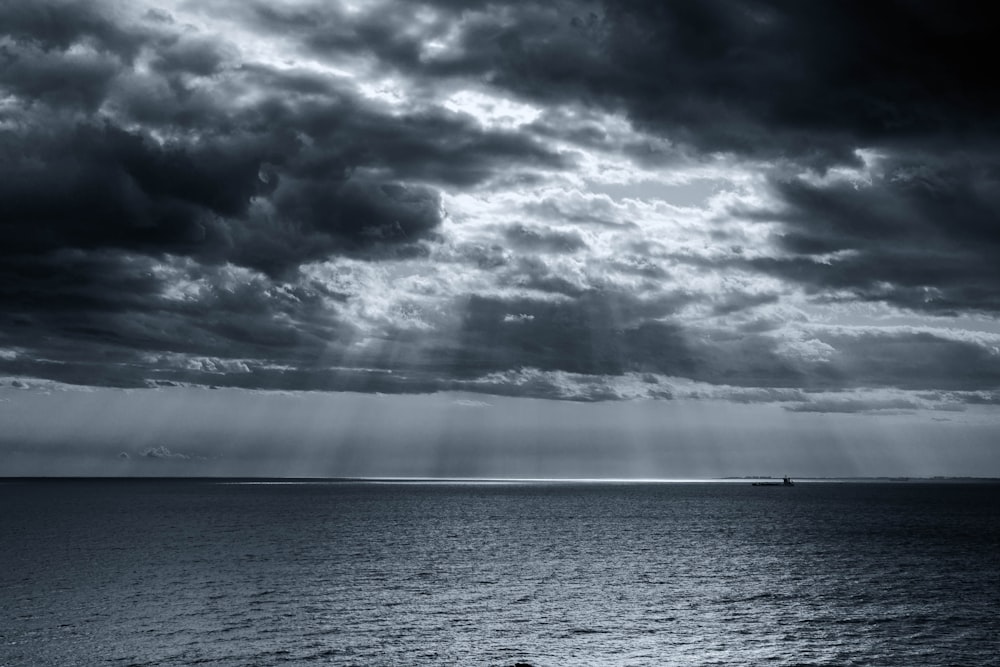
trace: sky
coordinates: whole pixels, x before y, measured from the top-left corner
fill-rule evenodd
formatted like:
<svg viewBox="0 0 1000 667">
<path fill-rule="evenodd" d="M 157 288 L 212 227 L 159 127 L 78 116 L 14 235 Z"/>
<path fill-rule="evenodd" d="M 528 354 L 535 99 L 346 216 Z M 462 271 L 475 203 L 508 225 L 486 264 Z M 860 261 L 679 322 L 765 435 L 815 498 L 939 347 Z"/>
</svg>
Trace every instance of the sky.
<svg viewBox="0 0 1000 667">
<path fill-rule="evenodd" d="M 1000 91 L 988 66 L 995 52 L 994 27 L 976 3 L 883 1 L 521 2 L 240 1 L 80 2 L 0 0 L 0 474 L 441 476 L 674 478 L 737 475 L 1000 475 Z"/>
</svg>

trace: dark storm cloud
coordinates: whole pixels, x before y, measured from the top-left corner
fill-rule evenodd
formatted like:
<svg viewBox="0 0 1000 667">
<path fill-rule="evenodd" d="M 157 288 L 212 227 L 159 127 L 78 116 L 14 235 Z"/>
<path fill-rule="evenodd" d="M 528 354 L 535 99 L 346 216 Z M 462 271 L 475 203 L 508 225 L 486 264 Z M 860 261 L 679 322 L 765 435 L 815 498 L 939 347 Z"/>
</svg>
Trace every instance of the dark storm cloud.
<svg viewBox="0 0 1000 667">
<path fill-rule="evenodd" d="M 364 49 L 389 67 L 417 76 L 486 78 L 493 85 L 540 104 L 564 103 L 624 111 L 636 125 L 696 154 L 722 152 L 782 164 L 781 172 L 861 164 L 857 148 L 878 148 L 889 162 L 888 169 L 866 188 L 844 183 L 820 186 L 778 176 L 775 191 L 784 200 L 782 245 L 797 258 L 759 261 L 752 267 L 805 284 L 819 296 L 844 289 L 852 297 L 930 311 L 999 310 L 997 241 L 1000 237 L 996 154 L 1000 147 L 1000 90 L 982 63 L 992 60 L 995 28 L 977 5 L 958 2 L 789 2 L 780 0 L 739 3 L 717 1 L 693 3 L 633 2 L 494 3 L 457 7 L 450 2 L 430 3 L 440 12 L 421 34 L 405 31 L 373 14 L 345 23 L 338 10 L 314 6 L 307 10 L 258 10 L 257 26 L 304 35 L 303 43 L 319 55 Z M 598 211 L 564 211 L 559 203 L 542 201 L 531 204 L 537 212 L 577 223 L 605 221 Z M 423 53 L 420 40 L 442 39 L 449 26 L 458 26 L 458 45 L 433 58 Z M 606 137 L 599 127 L 579 126 L 588 131 L 575 139 L 580 146 L 604 146 Z M 814 261 L 809 257 L 849 250 L 836 261 Z M 536 122 L 539 135 L 572 136 Z M 640 143 L 634 157 L 643 162 L 650 145 Z M 405 11 L 394 20 L 409 21 Z"/>
<path fill-rule="evenodd" d="M 845 289 L 855 298 L 884 301 L 905 308 L 938 312 L 977 310 L 997 313 L 1000 308 L 1000 164 L 992 158 L 924 156 L 919 159 L 888 159 L 869 184 L 840 181 L 829 184 L 811 184 L 799 179 L 775 182 L 783 209 L 763 216 L 780 221 L 783 228 L 779 241 L 789 258 L 755 260 L 754 267 L 805 284 L 819 295 Z"/>
<path fill-rule="evenodd" d="M 151 64 L 154 69 L 168 75 L 187 74 L 198 76 L 209 76 L 222 70 L 228 61 L 235 57 L 226 46 L 215 39 L 205 36 L 193 36 L 181 34 L 167 40 L 154 56 Z"/>
<path fill-rule="evenodd" d="M 101 53 L 64 54 L 46 51 L 36 46 L 30 46 L 15 50 L 8 46 L 0 47 L 0 84 L 9 91 L 25 99 L 35 100 L 51 105 L 94 111 L 104 100 L 122 65 L 117 58 Z"/>
<path fill-rule="evenodd" d="M 473 71 L 481 67 L 495 84 L 537 101 L 596 104 L 608 109 L 622 109 L 640 127 L 701 153 L 723 151 L 746 157 L 823 171 L 835 163 L 862 165 L 856 149 L 874 147 L 883 153 L 884 168 L 867 187 L 844 182 L 813 186 L 801 180 L 775 177 L 775 191 L 785 206 L 778 217 L 787 227 L 779 243 L 796 257 L 755 262 L 754 268 L 805 284 L 820 297 L 842 289 L 855 298 L 883 301 L 906 308 L 943 312 L 1000 310 L 1000 187 L 996 155 L 1000 147 L 1000 92 L 981 63 L 991 60 L 995 29 L 976 6 L 963 3 L 774 2 L 716 3 L 615 2 L 597 6 L 581 3 L 546 7 L 521 4 L 510 10 L 520 21 L 501 23 L 503 12 L 487 10 L 467 21 L 462 43 L 463 65 Z M 578 212 L 568 219 L 579 222 L 596 217 L 593 212 Z M 394 51 L 385 57 L 403 68 L 408 64 Z M 818 256 L 837 252 L 846 255 L 830 261 Z"/>
<path fill-rule="evenodd" d="M 994 50 L 994 29 L 975 5 L 959 2 L 793 2 L 778 0 L 736 3 L 725 0 L 691 3 L 636 0 L 623 2 L 495 3 L 426 3 L 440 11 L 419 32 L 404 30 L 417 7 L 387 17 L 383 11 L 350 18 L 339 8 L 319 4 L 293 10 L 257 5 L 253 19 L 259 28 L 291 34 L 318 54 L 365 51 L 401 71 L 436 76 L 487 77 L 491 83 L 542 102 L 589 103 L 626 111 L 635 122 L 705 152 L 726 151 L 763 158 L 783 157 L 820 166 L 836 161 L 854 162 L 853 148 L 865 145 L 911 145 L 931 138 L 973 146 L 985 136 L 997 140 L 999 94 L 986 67 Z M 423 53 L 423 42 L 445 37 L 453 26 L 461 26 L 457 47 L 432 58 Z"/>
<path fill-rule="evenodd" d="M 0 344 L 23 353 L 3 359 L 3 371 L 82 384 L 144 386 L 148 380 L 210 383 L 237 376 L 287 386 L 293 374 L 268 369 L 310 364 L 351 335 L 353 325 L 339 321 L 325 302 L 344 299 L 320 285 L 301 284 L 294 274 L 303 263 L 346 255 L 378 261 L 421 255 L 444 218 L 438 186 L 477 184 L 516 164 L 528 169 L 565 167 L 565 159 L 526 136 L 485 130 L 468 117 L 429 109 L 393 114 L 346 89 L 341 80 L 294 68 L 287 70 L 240 60 L 237 45 L 178 23 L 162 12 L 133 18 L 104 3 L 0 3 L 0 92 L 7 97 L 0 115 L 0 299 L 2 306 Z M 171 288 L 194 281 L 198 289 L 182 298 L 167 298 Z M 267 275 L 236 274 L 230 265 L 252 268 Z"/>
<path fill-rule="evenodd" d="M 1 4 L 0 85 L 6 98 L 0 129 L 0 337 L 2 372 L 82 384 L 138 387 L 153 383 L 193 383 L 276 388 L 369 388 L 370 381 L 350 374 L 295 372 L 337 352 L 354 333 L 354 324 L 340 321 L 329 305 L 347 298 L 294 276 L 300 264 L 341 254 L 385 261 L 425 253 L 422 242 L 433 237 L 444 216 L 437 185 L 474 185 L 513 165 L 562 169 L 566 160 L 527 137 L 482 129 L 469 117 L 438 111 L 389 112 L 343 88 L 343 82 L 306 71 L 239 62 L 234 44 L 177 24 L 163 12 L 134 20 L 104 4 L 41 3 Z M 429 388 L 426 381 L 409 383 L 393 378 L 394 386 Z M 241 266 L 264 272 L 264 277 L 236 269 Z M 254 101 L 234 103 L 242 95 Z"/>
<path fill-rule="evenodd" d="M 829 382 L 843 386 L 855 383 L 859 386 L 899 387 L 908 389 L 985 390 L 1000 385 L 1000 355 L 989 345 L 980 342 L 950 339 L 924 331 L 881 333 L 872 331 L 860 334 L 828 334 L 821 338 L 838 350 L 838 354 L 823 365 Z"/>
<path fill-rule="evenodd" d="M 781 347 L 781 324 L 762 315 L 738 332 L 692 324 L 681 309 L 703 300 L 716 318 L 764 308 L 779 298 L 767 292 L 714 295 L 669 291 L 676 278 L 638 246 L 608 261 L 588 257 L 593 280 L 567 273 L 559 266 L 591 251 L 591 232 L 639 233 L 607 197 L 573 199 L 532 190 L 547 173 L 574 168 L 578 156 L 554 142 L 621 155 L 645 165 L 722 153 L 767 171 L 777 203 L 772 210 L 740 211 L 743 218 L 777 228 L 774 251 L 703 264 L 708 272 L 732 267 L 803 284 L 817 301 L 861 298 L 926 311 L 1000 311 L 998 116 L 1000 91 L 988 77 L 993 28 L 964 3 L 762 2 L 403 3 L 389 11 L 350 13 L 332 2 L 289 8 L 241 3 L 208 5 L 203 18 L 222 12 L 291 59 L 280 64 L 257 61 L 252 48 L 154 11 L 133 16 L 108 3 L 0 2 L 0 372 L 76 383 L 134 387 L 193 384 L 256 388 L 411 392 L 461 388 L 552 397 L 569 395 L 553 374 L 569 373 L 592 379 L 576 394 L 599 400 L 623 395 L 604 375 L 675 376 L 742 389 L 746 396 L 785 396 L 785 388 L 834 389 L 856 386 L 989 391 L 1000 383 L 998 361 L 986 345 L 921 334 L 816 335 L 832 352 L 799 358 Z M 483 273 L 477 295 L 445 294 L 436 305 L 459 321 L 456 334 L 354 322 L 339 306 L 383 294 L 343 294 L 306 278 L 312 262 L 347 258 L 371 265 L 448 254 Z M 444 250 L 437 244 L 447 233 L 442 194 L 516 187 L 522 198 L 514 210 L 552 225 L 502 220 L 473 241 Z M 441 104 L 449 94 L 468 88 L 534 104 L 543 113 L 519 131 L 500 130 Z M 835 166 L 862 166 L 858 148 L 871 148 L 880 156 L 867 184 L 820 178 Z M 398 104 L 365 96 L 359 86 L 387 76 L 403 82 Z M 647 136 L 612 137 L 598 122 L 604 112 L 621 113 Z M 660 297 L 638 298 L 610 280 L 599 290 L 601 271 L 627 273 Z M 381 348 L 348 362 L 372 368 L 337 367 L 354 337 L 376 337 Z M 317 63 L 291 64 L 304 51 Z M 496 297 L 497 290 L 538 296 Z"/>
<path fill-rule="evenodd" d="M 614 68 L 588 88 L 621 99 L 636 121 L 676 136 L 705 151 L 722 150 L 762 157 L 787 157 L 798 162 L 852 161 L 851 149 L 866 145 L 908 145 L 934 139 L 975 143 L 985 136 L 995 141 L 999 124 L 994 112 L 1000 95 L 981 65 L 993 51 L 994 29 L 965 3 L 872 2 L 766 2 L 734 3 L 721 0 L 696 3 L 630 2 L 606 4 L 606 17 L 585 22 L 604 40 Z M 541 90 L 542 82 L 528 82 L 531 90 Z"/>
<path fill-rule="evenodd" d="M 442 213 L 437 192 L 425 186 L 347 177 L 344 173 L 298 174 L 281 181 L 280 164 L 296 160 L 276 137 L 238 134 L 162 144 L 144 133 L 123 130 L 110 123 L 101 124 L 60 122 L 57 118 L 44 126 L 5 130 L 0 169 L 0 231 L 6 240 L 1 255 L 21 261 L 53 251 L 72 249 L 93 250 L 112 248 L 155 255 L 185 255 L 211 262 L 229 261 L 273 273 L 340 252 L 355 252 L 415 242 L 439 225 Z"/>
<path fill-rule="evenodd" d="M 145 256 L 106 252 L 98 254 L 75 250 L 59 252 L 30 261 L 5 262 L 0 269 L 0 347 L 31 352 L 0 359 L 0 371 L 8 374 L 40 377 L 76 384 L 141 387 L 156 378 L 213 384 L 223 375 L 246 373 L 251 367 L 313 364 L 352 335 L 352 325 L 338 321 L 325 304 L 341 297 L 318 284 L 275 284 L 264 277 L 252 277 L 233 269 L 182 263 L 165 272 Z"/>
<path fill-rule="evenodd" d="M 521 299 L 471 298 L 465 312 L 458 348 L 438 351 L 439 362 L 461 376 L 476 375 L 512 368 L 525 367 L 587 375 L 621 375 L 625 373 L 648 373 L 737 386 L 788 387 L 810 382 L 805 367 L 783 358 L 776 350 L 776 340 L 765 336 L 736 336 L 723 331 L 697 332 L 683 325 L 675 314 L 692 299 L 688 295 L 681 294 L 643 301 L 625 293 L 590 290 L 577 295 L 570 300 L 544 301 Z"/>
<path fill-rule="evenodd" d="M 145 35 L 129 26 L 121 26 L 116 19 L 113 8 L 107 3 L 98 0 L 90 3 L 64 2 L 36 2 L 26 3 L 11 1 L 0 2 L 0 21 L 4 34 L 17 41 L 34 45 L 46 51 L 65 51 L 77 44 L 83 44 L 129 59 L 137 54 L 145 40 Z"/>
<path fill-rule="evenodd" d="M 817 332 L 813 345 L 820 352 L 788 352 L 781 337 L 750 332 L 733 332 L 722 329 L 692 329 L 673 315 L 685 304 L 685 297 L 646 303 L 625 294 L 588 292 L 572 299 L 552 302 L 522 299 L 472 298 L 467 306 L 457 347 L 437 350 L 435 361 L 462 378 L 521 367 L 589 375 L 621 375 L 625 373 L 648 373 L 734 387 L 841 390 L 853 387 L 893 387 L 908 390 L 987 390 L 1000 384 L 1000 358 L 987 342 L 949 338 L 923 331 L 873 330 Z"/>
<path fill-rule="evenodd" d="M 158 253 L 189 254 L 206 247 L 218 247 L 226 244 L 222 217 L 245 215 L 251 197 L 265 188 L 258 178 L 259 159 L 253 147 L 225 142 L 187 147 L 163 147 L 148 138 L 110 126 L 66 124 L 19 132 L 6 131 L 0 177 L 0 209 L 7 253 L 38 253 L 49 249 L 119 247 Z"/>
<path fill-rule="evenodd" d="M 810 390 L 843 390 L 860 387 L 912 390 L 986 391 L 1000 384 L 1000 357 L 990 343 L 972 340 L 961 340 L 926 331 L 868 329 L 856 331 L 815 332 L 815 341 L 823 350 L 822 354 L 797 354 L 784 349 L 781 338 L 750 333 L 730 334 L 719 332 L 695 340 L 691 345 L 699 364 L 692 377 L 708 382 L 741 386 L 776 387 L 798 387 Z"/>
<path fill-rule="evenodd" d="M 314 140 L 324 142 L 324 150 L 329 151 L 330 146 L 341 146 L 343 153 L 367 168 L 384 170 L 396 177 L 455 186 L 469 186 L 486 181 L 503 171 L 535 168 L 558 169 L 567 167 L 572 163 L 568 157 L 555 152 L 528 136 L 504 131 L 486 131 L 477 126 L 471 118 L 438 112 L 415 112 L 401 119 L 373 112 L 356 114 L 359 109 L 349 107 L 342 110 L 306 107 L 299 111 L 294 109 L 289 120 L 309 131 Z"/>
<path fill-rule="evenodd" d="M 5 113 L 0 199 L 6 257 L 70 248 L 89 249 L 114 248 L 156 255 L 185 255 L 212 262 L 229 261 L 276 274 L 313 260 L 344 253 L 396 256 L 393 246 L 409 246 L 431 234 L 443 217 L 435 184 L 469 185 L 486 180 L 510 165 L 561 169 L 567 161 L 526 136 L 483 130 L 467 117 L 430 110 L 391 115 L 315 74 L 237 63 L 228 44 L 160 20 L 131 24 L 104 5 L 40 3 L 28 9 L 9 2 L 1 9 L 8 38 L 0 54 L 0 83 L 13 98 Z M 150 50 L 149 70 L 139 72 L 133 62 L 142 49 Z M 253 93 L 255 103 L 233 105 L 233 95 Z"/>
<path fill-rule="evenodd" d="M 462 179 L 485 178 L 490 171 L 489 147 L 464 146 L 435 152 L 431 123 L 391 131 L 395 137 L 372 137 L 363 152 L 316 126 L 311 141 L 328 141 L 329 149 L 321 153 L 288 139 L 288 124 L 276 124 L 273 133 L 234 133 L 162 143 L 143 133 L 124 130 L 112 124 L 76 123 L 54 118 L 43 126 L 4 130 L 3 164 L 0 168 L 0 210 L 7 244 L 4 253 L 32 253 L 61 248 L 119 248 L 154 254 L 170 253 L 194 256 L 206 261 L 231 261 L 272 273 L 329 255 L 414 242 L 429 235 L 442 221 L 439 195 L 432 187 L 351 173 L 361 165 L 375 170 L 386 166 L 387 175 L 422 179 L 462 172 Z M 469 129 L 466 124 L 437 124 L 439 136 Z M 394 151 L 410 152 L 389 171 Z M 408 166 L 423 153 L 425 162 Z M 324 121 L 336 126 L 336 117 Z"/>
<path fill-rule="evenodd" d="M 474 375 L 521 366 L 586 374 L 620 374 L 627 371 L 657 371 L 677 375 L 688 375 L 695 367 L 681 329 L 674 325 L 644 321 L 655 312 L 664 313 L 677 304 L 643 304 L 624 295 L 610 295 L 591 292 L 569 302 L 550 302 L 521 299 L 512 301 L 475 297 L 469 300 L 464 316 L 458 349 L 442 352 L 442 362 L 452 367 L 454 372 L 463 376 Z"/>
</svg>

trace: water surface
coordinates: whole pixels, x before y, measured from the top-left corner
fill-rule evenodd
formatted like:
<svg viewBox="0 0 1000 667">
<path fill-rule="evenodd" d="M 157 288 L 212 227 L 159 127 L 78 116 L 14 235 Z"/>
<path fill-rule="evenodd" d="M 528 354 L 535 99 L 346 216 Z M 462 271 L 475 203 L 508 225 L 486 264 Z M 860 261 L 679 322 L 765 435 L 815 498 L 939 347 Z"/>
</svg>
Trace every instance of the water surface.
<svg viewBox="0 0 1000 667">
<path fill-rule="evenodd" d="M 799 484 L 791 489 L 733 484 L 538 483 L 518 484 L 351 483 L 245 484 L 184 480 L 104 481 L 5 482 L 0 489 L 0 665 L 511 665 L 519 660 L 534 665 L 985 665 L 1000 656 L 1000 486 L 991 484 Z"/>
</svg>

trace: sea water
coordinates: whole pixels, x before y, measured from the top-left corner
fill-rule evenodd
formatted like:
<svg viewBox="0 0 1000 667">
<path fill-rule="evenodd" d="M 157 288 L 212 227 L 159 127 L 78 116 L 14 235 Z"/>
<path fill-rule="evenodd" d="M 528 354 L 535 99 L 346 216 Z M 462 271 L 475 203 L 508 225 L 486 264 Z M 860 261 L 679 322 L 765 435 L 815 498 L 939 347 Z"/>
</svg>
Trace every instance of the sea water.
<svg viewBox="0 0 1000 667">
<path fill-rule="evenodd" d="M 748 483 L 408 483 L 330 482 L 265 484 L 206 480 L 24 481 L 0 484 L 0 665 L 513 665 L 516 661 L 533 665 L 988 665 L 1000 661 L 1000 484 L 800 483 L 793 487 L 753 487 Z"/>
</svg>

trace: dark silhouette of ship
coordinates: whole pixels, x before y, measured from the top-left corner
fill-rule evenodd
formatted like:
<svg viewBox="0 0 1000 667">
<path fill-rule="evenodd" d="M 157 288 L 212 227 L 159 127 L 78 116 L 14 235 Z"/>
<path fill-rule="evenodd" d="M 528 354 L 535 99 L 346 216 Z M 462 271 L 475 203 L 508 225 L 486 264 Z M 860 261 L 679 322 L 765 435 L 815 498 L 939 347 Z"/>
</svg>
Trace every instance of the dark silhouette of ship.
<svg viewBox="0 0 1000 667">
<path fill-rule="evenodd" d="M 782 482 L 770 482 L 772 481 L 764 482 L 753 482 L 751 486 L 782 486 L 787 487 L 794 486 L 794 484 L 790 478 L 786 474 L 783 478 Z"/>
</svg>

